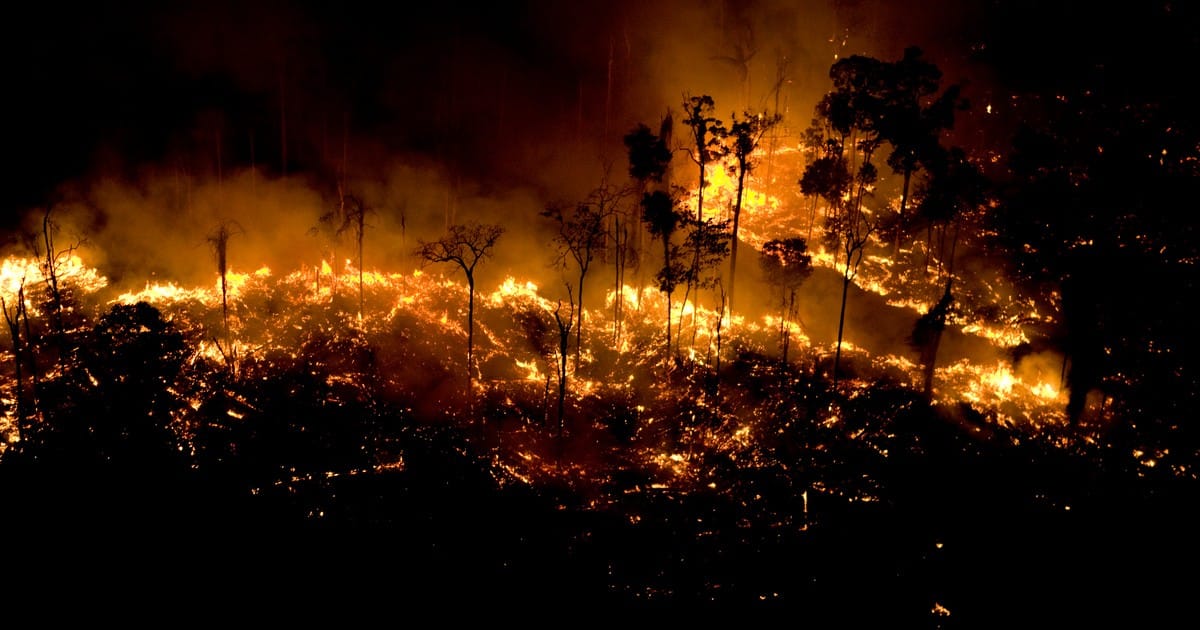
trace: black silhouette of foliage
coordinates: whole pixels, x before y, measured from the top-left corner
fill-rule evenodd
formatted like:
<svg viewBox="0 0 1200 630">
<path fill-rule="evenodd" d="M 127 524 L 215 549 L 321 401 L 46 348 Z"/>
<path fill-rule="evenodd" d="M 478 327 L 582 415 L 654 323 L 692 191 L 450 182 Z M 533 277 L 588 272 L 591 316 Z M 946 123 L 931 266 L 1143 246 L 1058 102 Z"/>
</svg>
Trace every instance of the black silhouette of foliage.
<svg viewBox="0 0 1200 630">
<path fill-rule="evenodd" d="M 99 319 L 82 340 L 78 350 L 66 359 L 61 375 L 41 382 L 43 420 L 34 427 L 29 440 L 20 443 L 21 454 L 39 461 L 76 468 L 96 466 L 133 470 L 142 467 L 161 468 L 180 460 L 179 440 L 171 415 L 185 404 L 171 390 L 190 349 L 182 334 L 151 305 L 141 302 L 131 305 L 117 305 Z"/>
</svg>

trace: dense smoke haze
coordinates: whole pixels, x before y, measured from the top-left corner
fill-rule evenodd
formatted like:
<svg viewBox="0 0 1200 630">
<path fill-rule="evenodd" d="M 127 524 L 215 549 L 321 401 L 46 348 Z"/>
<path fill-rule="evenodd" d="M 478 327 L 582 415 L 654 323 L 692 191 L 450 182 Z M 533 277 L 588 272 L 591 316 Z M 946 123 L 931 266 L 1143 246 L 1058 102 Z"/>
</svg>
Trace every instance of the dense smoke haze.
<svg viewBox="0 0 1200 630">
<path fill-rule="evenodd" d="M 956 2 L 921 13 L 865 3 L 552 3 L 441 3 L 400 11 L 371 4 L 271 3 L 132 4 L 116 8 L 85 7 L 65 14 L 35 8 L 31 17 L 7 23 L 5 69 L 14 98 L 9 113 L 14 188 L 5 198 L 4 215 L 10 228 L 24 209 L 81 198 L 110 220 L 117 212 L 89 199 L 104 181 L 142 190 L 145 201 L 161 207 L 146 191 L 172 186 L 200 188 L 221 178 L 238 187 L 238 173 L 253 167 L 262 181 L 297 176 L 293 183 L 328 199 L 343 166 L 349 178 L 413 194 L 410 218 L 441 212 L 427 200 L 450 187 L 486 196 L 524 187 L 539 197 L 572 196 L 596 184 L 606 164 L 623 176 L 622 135 L 638 122 L 654 122 L 690 94 L 712 94 L 721 113 L 775 107 L 770 92 L 781 60 L 786 60 L 786 81 L 778 99 L 794 128 L 806 126 L 816 99 L 826 90 L 828 65 L 840 55 L 859 53 L 895 58 L 906 44 L 924 45 L 953 81 L 964 71 L 973 28 Z M 397 169 L 415 169 L 429 191 L 416 191 Z M 375 201 L 392 215 L 394 198 Z"/>
<path fill-rule="evenodd" d="M 117 279 L 125 265 L 188 275 L 194 271 L 171 263 L 202 242 L 203 229 L 221 217 L 241 221 L 252 239 L 283 247 L 252 248 L 264 263 L 304 246 L 302 236 L 333 198 L 342 175 L 377 210 L 381 225 L 423 230 L 458 212 L 495 218 L 526 218 L 551 199 L 578 199 L 604 177 L 624 178 L 622 135 L 640 121 L 653 124 L 690 94 L 711 94 L 722 114 L 780 109 L 793 136 L 807 125 L 816 101 L 828 88 L 829 64 L 854 53 L 897 59 L 905 46 L 918 45 L 975 106 L 957 127 L 961 142 L 1002 153 L 1006 134 L 1019 116 L 1008 112 L 1005 89 L 1045 89 L 1087 71 L 1124 78 L 1156 73 L 1170 37 L 1144 42 L 1134 26 L 1172 7 L 1143 9 L 1132 15 L 1077 15 L 1070 7 L 1032 3 L 721 2 L 437 3 L 399 10 L 370 3 L 135 3 L 114 7 L 80 7 L 67 13 L 35 6 L 27 17 L 8 21 L 3 44 L 8 91 L 10 182 L 0 210 L 10 234 L 29 210 L 61 204 L 75 209 L 75 220 L 94 246 L 89 255 L 132 257 L 110 261 Z M 251 234 L 260 218 L 274 234 Z"/>
</svg>

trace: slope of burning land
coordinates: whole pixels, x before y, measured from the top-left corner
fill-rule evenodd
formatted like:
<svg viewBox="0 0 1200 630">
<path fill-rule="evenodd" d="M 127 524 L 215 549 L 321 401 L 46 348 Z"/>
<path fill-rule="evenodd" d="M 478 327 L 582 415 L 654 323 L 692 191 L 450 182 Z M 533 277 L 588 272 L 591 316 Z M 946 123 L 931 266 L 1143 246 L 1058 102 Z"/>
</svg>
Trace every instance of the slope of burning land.
<svg viewBox="0 0 1200 630">
<path fill-rule="evenodd" d="M 833 348 L 796 332 L 791 362 L 777 357 L 778 320 L 729 318 L 695 304 L 675 305 L 676 335 L 685 340 L 679 359 L 667 359 L 662 348 L 665 301 L 656 290 L 627 288 L 621 339 L 615 343 L 609 307 L 588 310 L 580 362 L 569 351 L 562 423 L 556 410 L 559 334 L 552 316 L 561 301 L 546 299 L 535 284 L 512 278 L 476 295 L 476 368 L 469 381 L 465 361 L 467 287 L 438 273 L 363 273 L 363 314 L 358 314 L 358 270 L 325 266 L 287 273 L 266 269 L 228 274 L 229 330 L 224 329 L 219 278 L 206 288 L 154 283 L 123 293 L 81 266 L 76 286 L 73 335 L 84 345 L 103 315 L 147 301 L 171 324 L 165 332 L 152 332 L 153 316 L 137 314 L 118 345 L 142 338 L 158 349 L 160 336 L 177 330 L 188 348 L 173 379 L 160 383 L 170 411 L 169 427 L 187 467 L 307 523 L 338 528 L 389 525 L 434 540 L 472 540 L 480 534 L 462 530 L 482 507 L 445 507 L 494 493 L 484 517 L 496 523 L 459 562 L 494 562 L 497 567 L 530 566 L 527 532 L 544 530 L 541 553 L 575 558 L 574 576 L 616 601 L 805 601 L 823 592 L 831 603 L 845 597 L 813 586 L 806 576 L 836 577 L 847 558 L 865 569 L 855 579 L 890 598 L 879 614 L 899 614 L 918 600 L 961 615 L 971 595 L 957 591 L 953 571 L 897 588 L 893 563 L 928 563 L 928 546 L 949 539 L 965 564 L 979 554 L 948 525 L 967 510 L 990 515 L 1019 503 L 1043 515 L 1086 510 L 1086 472 L 1101 450 L 1095 432 L 1065 425 L 1062 396 L 1034 366 L 957 360 L 940 368 L 932 408 L 915 390 L 917 366 L 904 356 L 874 355 L 850 343 L 844 350 L 844 380 L 836 390 L 827 378 Z M 1133 468 L 1171 476 L 1189 471 L 1153 466 L 1160 454 L 1147 445 Z M 77 377 L 68 352 L 65 368 L 46 374 L 39 388 Z M 63 416 L 46 400 L 47 412 L 24 419 L 26 429 Z M 538 506 L 522 518 L 510 515 L 513 502 Z M 6 416 L 11 440 L 21 421 L 11 405 Z M 891 530 L 887 537 L 861 530 L 867 521 Z M 719 560 L 739 548 L 756 550 L 744 558 Z M 16 379 L 6 379 L 5 400 L 16 398 Z M 33 268 L 33 262 L 12 260 L 6 268 Z M 414 526 L 413 510 L 432 521 Z"/>
</svg>

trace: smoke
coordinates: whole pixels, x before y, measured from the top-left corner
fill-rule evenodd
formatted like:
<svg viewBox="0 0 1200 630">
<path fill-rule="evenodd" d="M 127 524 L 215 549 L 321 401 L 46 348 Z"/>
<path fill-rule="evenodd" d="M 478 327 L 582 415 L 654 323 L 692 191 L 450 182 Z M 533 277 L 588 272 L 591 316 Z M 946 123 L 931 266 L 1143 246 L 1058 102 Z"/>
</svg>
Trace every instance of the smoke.
<svg viewBox="0 0 1200 630">
<path fill-rule="evenodd" d="M 951 4 L 928 11 L 874 2 L 786 1 L 724 2 L 596 2 L 532 2 L 523 10 L 450 2 L 397 12 L 366 3 L 334 6 L 301 2 L 190 3 L 143 8 L 135 20 L 95 19 L 88 52 L 44 32 L 49 46 L 62 45 L 62 58 L 43 58 L 63 86 L 79 80 L 67 62 L 85 54 L 96 115 L 86 172 L 64 166 L 59 183 L 34 206 L 31 223 L 48 204 L 59 222 L 88 244 L 81 253 L 116 284 L 135 287 L 148 280 L 207 283 L 216 272 L 205 236 L 225 221 L 237 225 L 229 246 L 230 267 L 246 272 L 267 265 L 281 273 L 328 260 L 335 268 L 358 254 L 346 234 L 335 244 L 322 236 L 319 219 L 339 203 L 339 190 L 360 197 L 368 209 L 364 267 L 406 271 L 419 264 L 411 255 L 419 240 L 438 238 L 448 224 L 474 220 L 507 228 L 492 260 L 480 266 L 481 281 L 496 282 L 509 274 L 561 286 L 561 275 L 550 267 L 549 229 L 536 216 L 549 202 L 578 202 L 603 181 L 626 181 L 623 135 L 640 121 L 652 125 L 689 95 L 710 94 L 722 119 L 735 112 L 780 108 L 792 136 L 809 123 L 814 103 L 828 88 L 828 66 L 841 55 L 866 54 L 895 59 L 907 43 L 948 49 L 970 35 L 959 28 L 970 13 Z M 802 314 L 814 328 L 836 309 L 841 287 L 812 282 Z M 34 128 L 55 122 L 30 112 Z M 63 33 L 91 32 L 81 23 Z M 930 55 L 936 63 L 961 61 Z M 90 124 L 86 112 L 76 127 Z"/>
</svg>

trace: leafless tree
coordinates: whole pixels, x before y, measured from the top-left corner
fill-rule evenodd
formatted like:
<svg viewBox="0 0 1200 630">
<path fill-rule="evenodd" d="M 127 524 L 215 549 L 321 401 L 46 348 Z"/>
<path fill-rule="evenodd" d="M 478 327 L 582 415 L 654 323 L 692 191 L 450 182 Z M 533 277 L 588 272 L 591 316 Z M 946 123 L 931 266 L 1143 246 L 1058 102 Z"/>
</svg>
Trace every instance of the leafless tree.
<svg viewBox="0 0 1200 630">
<path fill-rule="evenodd" d="M 228 244 L 231 237 L 244 232 L 236 221 L 223 221 L 206 237 L 215 257 L 220 280 L 222 308 L 223 337 L 225 343 L 224 354 L 227 364 L 231 365 L 236 358 L 232 344 L 229 325 L 228 290 Z"/>
<path fill-rule="evenodd" d="M 491 254 L 504 229 L 497 225 L 470 222 L 465 224 L 455 224 L 450 226 L 443 238 L 430 242 L 420 241 L 415 253 L 424 263 L 454 263 L 462 270 L 467 279 L 469 292 L 467 362 L 468 388 L 474 380 L 473 353 L 473 328 L 474 314 L 475 272 L 477 265 Z"/>
<path fill-rule="evenodd" d="M 567 361 L 570 333 L 574 323 L 573 318 L 575 307 L 570 285 L 566 284 L 569 306 L 566 319 L 561 316 L 561 301 L 557 303 L 554 313 L 554 316 L 559 333 L 558 390 L 557 417 L 559 438 L 563 435 L 564 428 L 565 398 L 567 383 Z"/>
</svg>

